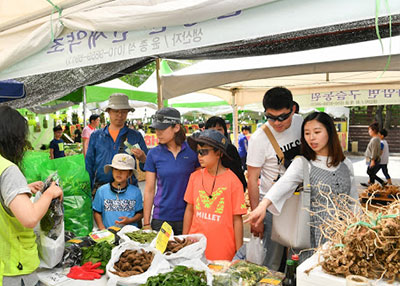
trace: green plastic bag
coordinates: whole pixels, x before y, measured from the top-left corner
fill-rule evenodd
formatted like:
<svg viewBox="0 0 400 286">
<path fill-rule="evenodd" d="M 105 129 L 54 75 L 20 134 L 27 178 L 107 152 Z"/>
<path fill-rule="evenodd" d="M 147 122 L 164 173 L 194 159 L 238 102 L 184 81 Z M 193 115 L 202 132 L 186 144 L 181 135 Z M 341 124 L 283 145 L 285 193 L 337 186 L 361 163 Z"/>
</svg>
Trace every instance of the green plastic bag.
<svg viewBox="0 0 400 286">
<path fill-rule="evenodd" d="M 92 231 L 93 225 L 93 220 L 91 192 L 89 176 L 85 168 L 85 162 L 82 154 L 72 156 L 68 156 L 51 160 L 47 157 L 44 157 L 37 154 L 30 154 L 24 157 L 23 171 L 24 175 L 29 174 L 29 178 L 28 183 L 39 180 L 43 181 L 51 174 L 57 171 L 59 176 L 64 195 L 64 219 L 66 231 L 71 231 L 77 236 L 86 236 Z M 36 169 L 36 173 L 31 171 L 32 168 Z"/>
<path fill-rule="evenodd" d="M 43 180 L 42 179 L 42 177 L 41 173 L 42 169 L 41 165 L 46 161 L 49 161 L 49 152 L 43 151 L 26 151 L 21 165 L 22 171 L 27 180 L 28 183 L 30 183 Z"/>
</svg>

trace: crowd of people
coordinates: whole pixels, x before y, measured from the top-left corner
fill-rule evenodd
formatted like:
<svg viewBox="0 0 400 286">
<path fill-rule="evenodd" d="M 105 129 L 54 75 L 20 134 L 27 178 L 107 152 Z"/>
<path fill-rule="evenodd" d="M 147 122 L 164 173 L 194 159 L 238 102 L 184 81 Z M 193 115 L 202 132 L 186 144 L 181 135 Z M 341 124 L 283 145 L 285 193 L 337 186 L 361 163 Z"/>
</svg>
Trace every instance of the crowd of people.
<svg viewBox="0 0 400 286">
<path fill-rule="evenodd" d="M 158 146 L 148 150 L 141 132 L 130 128 L 126 124 L 128 112 L 135 112 L 125 94 L 111 94 L 106 111 L 109 115 L 110 124 L 98 130 L 99 115 L 92 115 L 82 133 L 83 151 L 92 189 L 94 219 L 99 229 L 130 224 L 147 229 L 159 230 L 164 222 L 169 222 L 175 234 L 203 233 L 207 239 L 206 258 L 212 260 L 232 260 L 235 255 L 244 251 L 243 238 L 243 217 L 247 212 L 244 192 L 248 190 L 251 211 L 246 221 L 250 223 L 252 235 L 262 238 L 267 255 L 263 264 L 274 270 L 279 270 L 289 250 L 271 239 L 272 215 L 279 215 L 285 202 L 304 178 L 301 155 L 308 161 L 311 189 L 311 203 L 323 200 L 320 196 L 320 185 L 330 186 L 330 196 L 346 194 L 353 198 L 357 197 L 352 164 L 343 153 L 332 118 L 324 112 L 313 112 L 303 119 L 299 114 L 290 91 L 283 87 L 275 87 L 265 93 L 263 101 L 267 122 L 257 129 L 248 141 L 249 128 L 243 126 L 239 141 L 239 150 L 231 143 L 226 123 L 221 117 L 213 116 L 204 123 L 204 129 L 187 138 L 179 111 L 170 107 L 161 108 L 153 117 L 152 125 L 159 140 Z M 39 263 L 33 228 L 44 215 L 53 198 L 62 197 L 62 190 L 53 184 L 37 202 L 32 203 L 29 198 L 43 185 L 39 181 L 28 185 L 19 168 L 23 155 L 28 131 L 26 119 L 10 107 L 1 106 L 0 111 L 0 233 L 1 240 L 0 257 L 7 257 L 8 262 L 0 267 L 4 285 L 23 285 L 35 285 L 38 280 L 34 272 Z M 388 146 L 385 139 L 387 132 L 371 125 L 369 129 L 372 138 L 366 153 L 370 185 L 376 180 L 385 185 L 385 182 L 376 176 L 377 170 L 382 169 L 389 183 L 391 183 L 387 168 Z M 56 126 L 50 146 L 51 159 L 64 156 L 60 126 Z M 311 247 L 317 247 L 322 235 L 317 228 L 310 228 Z M 138 187 L 137 168 L 146 172 L 144 196 Z M 302 251 L 301 261 L 312 255 L 312 251 Z M 276 155 L 275 140 L 283 154 L 283 159 Z M 320 216 L 311 218 L 313 224 L 319 224 L 323 211 Z"/>
</svg>

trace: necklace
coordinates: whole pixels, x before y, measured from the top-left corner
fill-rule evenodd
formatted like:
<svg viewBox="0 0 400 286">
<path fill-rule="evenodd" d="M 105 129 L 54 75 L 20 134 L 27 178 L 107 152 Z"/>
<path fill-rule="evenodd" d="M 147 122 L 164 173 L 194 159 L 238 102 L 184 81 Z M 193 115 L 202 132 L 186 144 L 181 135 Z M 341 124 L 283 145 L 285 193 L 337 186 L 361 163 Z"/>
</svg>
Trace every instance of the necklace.
<svg viewBox="0 0 400 286">
<path fill-rule="evenodd" d="M 112 183 L 110 183 L 111 189 L 111 191 L 115 193 L 116 195 L 116 199 L 119 200 L 119 194 L 123 193 L 127 190 L 128 186 L 127 184 L 126 187 L 122 188 L 121 187 L 119 183 L 117 188 L 112 185 Z"/>
<path fill-rule="evenodd" d="M 208 195 L 209 199 L 212 199 L 212 195 L 213 193 L 216 180 L 216 179 L 218 172 L 220 160 L 219 159 L 216 172 L 214 176 L 213 182 L 210 194 L 207 193 L 209 192 L 207 192 L 205 187 L 204 186 L 204 168 L 202 171 L 202 186 L 207 195 Z"/>
</svg>

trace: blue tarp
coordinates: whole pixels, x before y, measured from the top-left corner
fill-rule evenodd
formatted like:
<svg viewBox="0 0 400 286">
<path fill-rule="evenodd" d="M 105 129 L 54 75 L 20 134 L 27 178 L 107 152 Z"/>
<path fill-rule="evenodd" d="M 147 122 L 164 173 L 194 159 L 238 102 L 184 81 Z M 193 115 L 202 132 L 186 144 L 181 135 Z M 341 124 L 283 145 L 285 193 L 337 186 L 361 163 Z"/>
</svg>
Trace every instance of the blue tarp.
<svg viewBox="0 0 400 286">
<path fill-rule="evenodd" d="M 24 98 L 26 95 L 24 84 L 15 80 L 3 80 L 5 81 L 0 81 L 0 102 L 4 102 L 17 99 Z"/>
</svg>

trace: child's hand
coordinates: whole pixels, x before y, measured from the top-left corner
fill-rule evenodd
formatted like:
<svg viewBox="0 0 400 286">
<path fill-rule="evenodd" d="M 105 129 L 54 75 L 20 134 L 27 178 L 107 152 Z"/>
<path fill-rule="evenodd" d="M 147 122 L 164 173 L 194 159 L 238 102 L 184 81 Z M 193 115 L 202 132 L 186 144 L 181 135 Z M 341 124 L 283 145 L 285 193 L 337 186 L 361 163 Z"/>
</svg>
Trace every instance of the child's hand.
<svg viewBox="0 0 400 286">
<path fill-rule="evenodd" d="M 116 219 L 115 224 L 119 225 L 118 224 L 126 225 L 130 223 L 131 222 L 129 218 L 125 216 L 121 216 L 123 217 L 118 217 L 118 219 L 121 219 L 119 221 L 117 220 Z"/>
<path fill-rule="evenodd" d="M 41 181 L 36 181 L 38 182 L 34 182 L 30 184 L 28 184 L 28 186 L 33 194 L 37 194 L 35 193 L 37 192 L 43 187 L 44 183 Z"/>
</svg>

